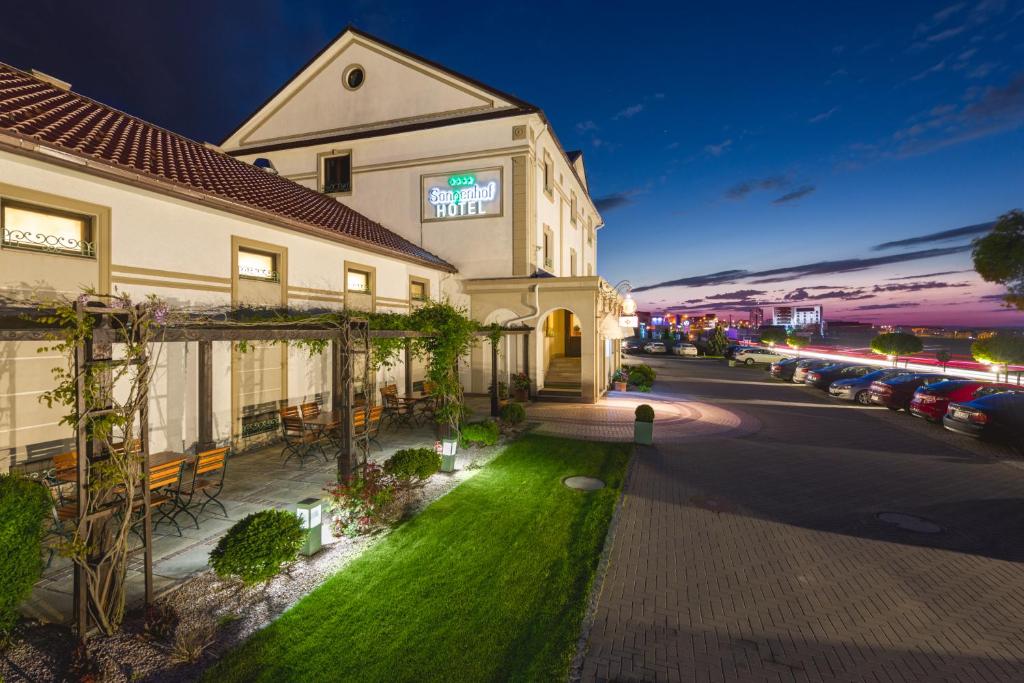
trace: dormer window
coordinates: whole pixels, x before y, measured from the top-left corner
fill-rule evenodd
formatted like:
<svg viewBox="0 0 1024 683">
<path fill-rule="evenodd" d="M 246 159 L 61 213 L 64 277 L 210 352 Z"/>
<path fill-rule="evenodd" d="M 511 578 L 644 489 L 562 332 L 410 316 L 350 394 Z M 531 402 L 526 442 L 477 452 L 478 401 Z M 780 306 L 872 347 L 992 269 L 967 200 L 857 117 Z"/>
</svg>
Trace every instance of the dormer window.
<svg viewBox="0 0 1024 683">
<path fill-rule="evenodd" d="M 341 194 L 352 193 L 352 167 L 351 152 L 344 152 L 333 152 L 321 156 L 321 167 L 320 171 L 321 183 L 321 191 L 327 194 Z"/>
</svg>

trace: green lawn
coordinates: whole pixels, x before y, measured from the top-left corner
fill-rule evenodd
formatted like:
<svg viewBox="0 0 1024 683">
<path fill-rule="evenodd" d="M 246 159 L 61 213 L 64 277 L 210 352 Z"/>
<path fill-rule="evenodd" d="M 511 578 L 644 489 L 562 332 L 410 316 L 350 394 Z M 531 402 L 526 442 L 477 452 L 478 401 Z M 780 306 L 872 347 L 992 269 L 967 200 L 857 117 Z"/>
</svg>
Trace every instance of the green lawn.
<svg viewBox="0 0 1024 683">
<path fill-rule="evenodd" d="M 335 680 L 404 681 L 564 680 L 573 656 L 586 601 L 615 502 L 621 488 L 630 447 L 528 435 L 514 443 L 482 471 L 398 529 L 216 665 L 206 674 L 209 681 L 296 681 Z M 609 487 L 588 493 L 567 489 L 560 481 L 577 474 L 601 477 Z"/>
</svg>

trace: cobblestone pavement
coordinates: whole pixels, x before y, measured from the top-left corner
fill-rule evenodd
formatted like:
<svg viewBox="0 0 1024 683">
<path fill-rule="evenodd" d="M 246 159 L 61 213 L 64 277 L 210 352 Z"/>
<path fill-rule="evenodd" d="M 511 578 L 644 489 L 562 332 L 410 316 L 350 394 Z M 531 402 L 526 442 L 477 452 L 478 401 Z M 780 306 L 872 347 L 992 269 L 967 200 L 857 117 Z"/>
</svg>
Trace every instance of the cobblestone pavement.
<svg viewBox="0 0 1024 683">
<path fill-rule="evenodd" d="M 747 427 L 677 439 L 659 429 L 654 447 L 638 449 L 591 627 L 582 672 L 583 681 L 1024 681 L 1024 473 L 1005 451 L 952 439 L 942 428 L 886 411 L 842 405 L 811 389 L 768 381 L 762 371 L 726 367 L 713 361 L 657 360 L 659 396 L 737 412 L 736 423 Z M 878 519 L 885 512 L 903 513 L 932 523 L 921 527 L 897 517 L 902 526 Z"/>
</svg>

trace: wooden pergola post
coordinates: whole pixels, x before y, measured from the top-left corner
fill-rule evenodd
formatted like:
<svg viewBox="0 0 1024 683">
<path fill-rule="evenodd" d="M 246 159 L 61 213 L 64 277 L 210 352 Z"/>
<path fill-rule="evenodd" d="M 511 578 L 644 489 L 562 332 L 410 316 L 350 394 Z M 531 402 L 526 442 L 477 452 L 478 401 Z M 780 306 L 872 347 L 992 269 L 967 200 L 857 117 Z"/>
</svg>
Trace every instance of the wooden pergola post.
<svg viewBox="0 0 1024 683">
<path fill-rule="evenodd" d="M 492 340 L 491 341 L 491 376 L 490 399 L 490 413 L 492 417 L 498 417 L 500 414 L 499 399 L 498 376 L 498 350 L 499 342 Z"/>
<path fill-rule="evenodd" d="M 200 340 L 198 346 L 198 450 L 203 451 L 211 449 L 215 446 L 213 435 L 213 388 L 212 341 L 206 340 Z"/>
<path fill-rule="evenodd" d="M 340 428 L 339 432 L 340 443 L 338 459 L 338 473 L 340 478 L 348 477 L 352 471 L 355 448 L 353 433 L 352 406 L 354 402 L 353 369 L 352 356 L 349 344 L 351 330 L 347 329 L 331 341 L 332 357 L 332 407 L 339 412 Z"/>
<path fill-rule="evenodd" d="M 412 361 L 411 342 L 412 342 L 411 338 L 407 337 L 404 340 L 404 345 L 405 393 L 407 396 L 412 394 L 413 390 Z"/>
</svg>

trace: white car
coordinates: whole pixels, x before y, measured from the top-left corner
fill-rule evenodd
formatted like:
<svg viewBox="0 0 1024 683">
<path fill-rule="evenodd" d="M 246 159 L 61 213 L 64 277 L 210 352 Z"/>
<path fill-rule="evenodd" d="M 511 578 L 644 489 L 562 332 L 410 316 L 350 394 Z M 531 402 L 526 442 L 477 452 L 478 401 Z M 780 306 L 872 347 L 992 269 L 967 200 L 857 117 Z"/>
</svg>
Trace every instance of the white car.
<svg viewBox="0 0 1024 683">
<path fill-rule="evenodd" d="M 772 350 L 764 348 L 751 347 L 741 349 L 736 351 L 733 358 L 737 363 L 743 363 L 747 365 L 753 365 L 757 363 L 768 364 L 779 361 L 787 357 Z"/>
<path fill-rule="evenodd" d="M 644 345 L 644 351 L 647 353 L 659 353 L 663 354 L 666 353 L 666 348 L 664 343 L 659 341 L 651 341 Z"/>
<path fill-rule="evenodd" d="M 675 355 L 695 357 L 698 356 L 698 350 L 695 345 L 687 343 L 681 343 L 673 347 L 672 351 Z"/>
</svg>

